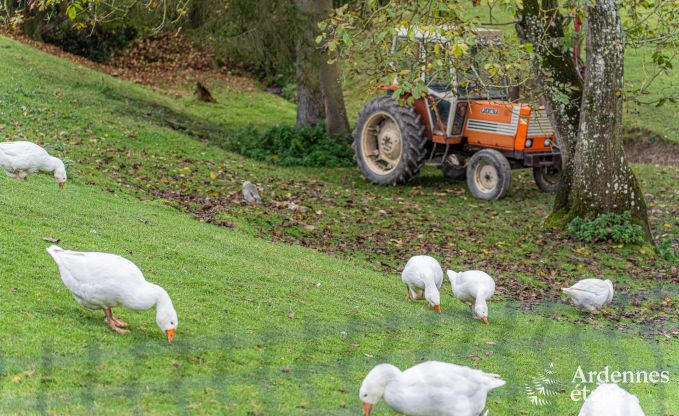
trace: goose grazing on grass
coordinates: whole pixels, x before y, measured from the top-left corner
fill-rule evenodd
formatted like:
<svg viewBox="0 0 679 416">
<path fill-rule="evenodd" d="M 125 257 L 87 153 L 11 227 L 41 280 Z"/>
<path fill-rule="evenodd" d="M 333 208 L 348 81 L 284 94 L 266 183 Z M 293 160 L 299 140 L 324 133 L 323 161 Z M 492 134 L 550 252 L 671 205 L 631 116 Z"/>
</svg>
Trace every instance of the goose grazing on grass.
<svg viewBox="0 0 679 416">
<path fill-rule="evenodd" d="M 495 288 L 495 282 L 489 275 L 484 272 L 475 270 L 458 273 L 448 269 L 447 274 L 451 284 L 454 295 L 460 300 L 468 304 L 472 312 L 473 319 L 480 319 L 486 324 L 488 324 L 488 311 L 487 300 L 494 294 Z"/>
<path fill-rule="evenodd" d="M 562 288 L 562 291 L 569 295 L 574 306 L 579 309 L 593 313 L 599 308 L 612 301 L 614 290 L 611 280 L 591 279 L 581 280 L 571 287 L 567 288 Z"/>
<path fill-rule="evenodd" d="M 439 290 L 442 284 L 443 278 L 443 271 L 438 261 L 430 256 L 419 255 L 411 258 L 406 264 L 402 273 L 402 280 L 407 288 L 406 301 L 413 299 L 418 300 L 426 300 L 430 306 L 434 307 L 437 313 L 441 314 L 440 303 L 440 295 Z"/>
<path fill-rule="evenodd" d="M 499 375 L 486 373 L 475 369 L 437 361 L 428 361 L 412 367 L 402 372 L 396 367 L 390 364 L 380 364 L 373 368 L 364 379 L 360 388 L 359 395 L 363 405 L 365 416 L 369 416 L 373 406 L 382 398 L 390 408 L 402 414 L 413 416 L 480 416 L 485 406 L 488 392 L 505 384 Z"/>
<path fill-rule="evenodd" d="M 48 172 L 52 172 L 58 183 L 60 188 L 63 188 L 67 179 L 66 170 L 64 164 L 60 159 L 51 156 L 40 146 L 30 142 L 20 141 L 14 142 L 6 142 L 0 143 L 0 166 L 4 169 L 8 176 L 18 179 L 26 179 L 29 175 L 39 171 Z"/>
<path fill-rule="evenodd" d="M 129 260 L 113 254 L 94 252 L 78 252 L 65 250 L 53 244 L 47 251 L 57 264 L 63 283 L 72 293 L 78 303 L 87 308 L 104 310 L 107 324 L 116 332 L 122 333 L 129 332 L 122 328 L 128 325 L 114 316 L 111 308 L 121 306 L 137 311 L 141 311 L 156 307 L 156 323 L 166 335 L 168 342 L 172 342 L 178 323 L 177 315 L 168 293 L 160 286 L 147 282 L 139 268 Z"/>
<path fill-rule="evenodd" d="M 581 409 L 578 416 L 645 416 L 643 411 L 636 396 L 629 393 L 615 384 L 600 384 L 586 400 Z"/>
</svg>

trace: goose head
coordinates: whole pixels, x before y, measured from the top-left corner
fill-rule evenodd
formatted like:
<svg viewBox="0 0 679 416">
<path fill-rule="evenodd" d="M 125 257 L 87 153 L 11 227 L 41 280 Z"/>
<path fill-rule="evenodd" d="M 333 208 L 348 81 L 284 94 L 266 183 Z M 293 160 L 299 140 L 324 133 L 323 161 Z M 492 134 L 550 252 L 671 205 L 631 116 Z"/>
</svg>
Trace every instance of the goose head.
<svg viewBox="0 0 679 416">
<path fill-rule="evenodd" d="M 169 343 L 172 343 L 178 324 L 178 318 L 175 310 L 170 305 L 169 309 L 162 310 L 162 308 L 158 308 L 157 311 L 156 321 L 158 326 L 163 332 L 166 336 Z"/>
<path fill-rule="evenodd" d="M 178 324 L 178 317 L 171 300 L 166 291 L 159 286 L 154 285 L 157 291 L 156 316 L 156 323 L 166 336 L 169 343 L 172 343 Z"/>
<path fill-rule="evenodd" d="M 398 368 L 390 364 L 379 364 L 370 371 L 362 382 L 359 392 L 359 397 L 362 403 L 365 416 L 369 416 L 372 408 L 383 396 L 387 384 L 401 373 Z"/>
<path fill-rule="evenodd" d="M 436 312 L 440 314 L 441 313 L 440 304 L 440 294 L 438 290 L 428 290 L 430 291 L 425 290 L 425 298 L 429 305 L 434 308 Z"/>
<path fill-rule="evenodd" d="M 481 319 L 484 323 L 484 324 L 488 324 L 488 309 L 487 305 L 484 301 L 483 303 L 477 303 L 474 308 L 474 313 L 477 318 Z"/>
<path fill-rule="evenodd" d="M 53 170 L 53 174 L 58 183 L 60 188 L 63 189 L 67 180 L 66 168 L 63 162 L 59 158 L 52 157 L 51 161 Z"/>
</svg>

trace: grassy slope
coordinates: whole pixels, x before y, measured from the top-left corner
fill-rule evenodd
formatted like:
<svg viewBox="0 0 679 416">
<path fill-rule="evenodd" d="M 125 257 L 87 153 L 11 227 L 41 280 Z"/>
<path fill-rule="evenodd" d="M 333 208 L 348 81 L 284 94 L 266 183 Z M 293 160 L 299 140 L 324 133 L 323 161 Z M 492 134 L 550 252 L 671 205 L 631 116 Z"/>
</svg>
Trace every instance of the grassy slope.
<svg viewBox="0 0 679 416">
<path fill-rule="evenodd" d="M 199 223 L 172 209 L 139 201 L 123 193 L 108 194 L 100 188 L 121 189 L 109 179 L 111 151 L 133 160 L 161 159 L 159 165 L 189 157 L 203 163 L 224 158 L 238 171 L 261 177 L 267 174 L 301 179 L 313 173 L 332 182 L 344 183 L 345 169 L 329 174 L 300 169 L 274 169 L 204 146 L 181 133 L 158 126 L 149 114 L 159 109 L 182 120 L 225 116 L 191 100 L 174 101 L 130 84 L 114 80 L 0 39 L 0 125 L 6 125 L 0 134 L 14 139 L 19 131 L 31 139 L 69 143 L 68 155 L 79 161 L 67 190 L 59 193 L 50 177 L 36 177 L 25 183 L 0 178 L 0 330 L 5 336 L 0 342 L 0 413 L 22 413 L 52 410 L 58 413 L 85 413 L 92 405 L 100 413 L 143 413 L 319 414 L 358 414 L 356 388 L 367 369 L 384 360 L 405 367 L 425 358 L 451 361 L 501 373 L 510 383 L 492 395 L 489 404 L 493 414 L 545 414 L 545 409 L 529 405 L 522 386 L 554 361 L 558 377 L 568 382 L 578 365 L 594 370 L 606 365 L 622 369 L 667 369 L 676 374 L 676 348 L 666 343 L 648 343 L 630 335 L 561 322 L 578 316 L 569 308 L 559 304 L 542 306 L 541 315 L 518 312 L 515 304 L 496 301 L 491 307 L 493 325 L 485 328 L 468 319 L 465 308 L 445 293 L 443 317 L 435 316 L 421 304 L 406 305 L 397 275 L 376 274 L 365 263 L 336 260 L 301 248 L 267 243 L 243 234 Z M 64 247 L 120 252 L 139 264 L 150 279 L 164 285 L 173 296 L 181 321 L 176 345 L 166 347 L 150 313 L 139 315 L 121 311 L 121 317 L 132 324 L 133 334 L 117 337 L 103 326 L 101 314 L 80 309 L 61 285 L 41 238 L 47 235 L 62 238 Z M 230 94 L 219 98 L 241 108 L 252 107 L 266 124 L 292 119 L 295 111 L 287 103 L 265 96 Z M 648 414 L 662 415 L 679 406 L 677 379 L 667 385 L 630 387 L 640 398 Z M 561 394 L 549 410 L 557 414 L 574 414 L 577 406 Z M 408 196 L 409 191 L 388 188 L 375 195 L 389 200 Z M 220 185 L 236 187 L 237 174 Z M 514 198 L 507 202 L 521 207 L 528 203 Z M 232 124 L 243 124 L 243 117 L 229 117 Z M 491 215 L 505 206 L 483 209 Z M 138 177 L 153 173 L 145 166 Z M 474 353 L 481 357 L 477 362 L 467 358 Z M 79 107 L 79 112 L 69 111 L 68 105 Z"/>
<path fill-rule="evenodd" d="M 21 414 L 45 410 L 61 414 L 87 413 L 92 406 L 100 415 L 136 411 L 153 414 L 179 413 L 284 414 L 357 414 L 356 389 L 364 373 L 373 365 L 386 360 L 405 367 L 424 359 L 438 359 L 469 365 L 502 374 L 510 384 L 491 396 L 490 407 L 495 414 L 544 414 L 526 401 L 523 386 L 553 361 L 559 378 L 568 382 L 576 367 L 664 370 L 677 374 L 676 355 L 671 344 L 656 344 L 604 329 L 597 330 L 518 312 L 513 304 L 495 303 L 491 306 L 492 324 L 487 327 L 469 319 L 466 307 L 453 300 L 447 287 L 443 299 L 443 316 L 437 316 L 421 304 L 408 304 L 402 300 L 403 288 L 396 276 L 383 276 L 356 262 L 340 261 L 299 247 L 268 243 L 233 231 L 202 224 L 174 210 L 75 183 L 60 193 L 50 178 L 40 177 L 26 183 L 0 178 L 3 194 L 0 200 L 1 247 L 0 324 L 3 332 L 0 387 L 0 413 Z M 63 287 L 41 237 L 61 237 L 64 247 L 119 252 L 139 264 L 149 279 L 168 289 L 181 316 L 176 344 L 167 346 L 150 313 L 119 312 L 131 325 L 132 333 L 121 337 L 105 327 L 102 313 L 81 309 Z M 676 378 L 671 385 L 633 386 L 649 415 L 664 415 L 679 405 Z M 576 405 L 561 394 L 550 409 L 559 414 L 574 414 Z M 555 315 L 575 313 L 564 305 L 548 306 Z M 468 358 L 475 353 L 482 358 L 476 363 Z"/>
<path fill-rule="evenodd" d="M 659 108 L 654 105 L 641 105 L 637 107 L 633 105 L 627 105 L 625 115 L 625 123 L 627 127 L 639 127 L 650 130 L 666 140 L 679 143 L 679 121 L 675 116 L 679 104 L 667 103 Z M 653 75 L 653 67 L 648 65 L 652 51 L 641 49 L 626 52 L 625 71 L 625 77 L 628 87 L 632 86 L 638 88 L 640 83 L 645 81 Z M 664 96 L 679 97 L 679 69 L 675 68 L 670 73 L 659 76 L 650 87 L 649 94 L 641 97 L 641 102 L 652 102 Z"/>
</svg>

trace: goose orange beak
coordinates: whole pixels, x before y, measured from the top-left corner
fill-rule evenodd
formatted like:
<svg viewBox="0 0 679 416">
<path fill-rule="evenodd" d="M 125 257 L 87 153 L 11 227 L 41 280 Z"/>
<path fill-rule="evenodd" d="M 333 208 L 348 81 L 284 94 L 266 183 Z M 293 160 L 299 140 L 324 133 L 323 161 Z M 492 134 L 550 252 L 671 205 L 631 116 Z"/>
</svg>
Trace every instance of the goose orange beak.
<svg viewBox="0 0 679 416">
<path fill-rule="evenodd" d="M 170 344 L 172 343 L 175 334 L 175 330 L 174 329 L 170 329 L 166 331 L 167 339 Z"/>
<path fill-rule="evenodd" d="M 65 182 L 59 182 L 59 184 L 58 184 L 60 189 L 64 189 L 65 185 Z"/>
<path fill-rule="evenodd" d="M 441 314 L 441 310 L 440 303 L 439 305 L 435 305 L 434 310 L 435 308 L 435 311 L 439 314 Z"/>
<path fill-rule="evenodd" d="M 483 323 L 487 325 L 489 323 L 487 318 L 488 317 L 484 316 L 480 319 L 482 319 Z"/>
<path fill-rule="evenodd" d="M 366 403 L 367 402 L 362 402 L 364 413 L 365 416 L 369 416 L 372 408 L 372 404 Z"/>
</svg>

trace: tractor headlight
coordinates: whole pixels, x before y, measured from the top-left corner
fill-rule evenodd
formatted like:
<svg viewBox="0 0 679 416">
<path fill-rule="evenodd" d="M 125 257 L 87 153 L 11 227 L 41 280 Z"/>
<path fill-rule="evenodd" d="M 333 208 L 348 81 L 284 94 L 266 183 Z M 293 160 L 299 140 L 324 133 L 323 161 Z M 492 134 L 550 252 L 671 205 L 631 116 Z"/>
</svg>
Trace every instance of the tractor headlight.
<svg viewBox="0 0 679 416">
<path fill-rule="evenodd" d="M 545 148 L 546 147 L 550 147 L 552 144 L 551 140 L 550 139 L 546 139 L 544 143 Z"/>
<path fill-rule="evenodd" d="M 527 139 L 525 143 L 525 147 L 528 148 L 530 148 L 532 145 L 532 139 Z"/>
</svg>

